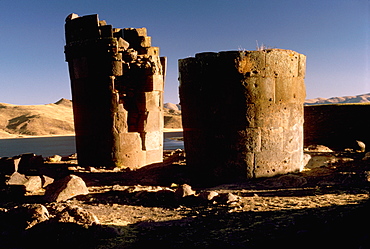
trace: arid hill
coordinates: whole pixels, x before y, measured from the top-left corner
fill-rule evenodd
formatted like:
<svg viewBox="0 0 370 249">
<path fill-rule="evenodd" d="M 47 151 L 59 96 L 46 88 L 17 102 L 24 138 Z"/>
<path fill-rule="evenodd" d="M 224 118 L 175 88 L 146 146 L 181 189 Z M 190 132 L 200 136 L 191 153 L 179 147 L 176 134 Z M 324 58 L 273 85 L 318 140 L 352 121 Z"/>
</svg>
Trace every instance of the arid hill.
<svg viewBox="0 0 370 249">
<path fill-rule="evenodd" d="M 38 136 L 61 135 L 74 134 L 73 114 L 72 107 L 72 101 L 63 98 L 54 103 L 42 105 L 17 105 L 2 103 L 0 103 L 0 138 L 7 138 L 23 136 Z M 165 108 L 164 111 L 164 124 L 165 128 L 181 128 L 181 111 Z M 173 103 L 168 106 L 172 106 L 178 108 Z"/>
<path fill-rule="evenodd" d="M 17 105 L 0 103 L 0 137 L 13 137 L 26 135 L 27 136 L 58 135 L 74 134 L 73 118 L 71 101 L 66 99 L 62 99 L 54 103 L 43 105 Z"/>
<path fill-rule="evenodd" d="M 363 94 L 355 96 L 331 97 L 333 98 L 322 98 L 308 99 L 305 101 L 305 105 L 309 105 L 328 104 L 335 104 L 354 103 L 365 103 L 370 102 L 370 93 L 366 93 L 368 94 Z"/>
</svg>

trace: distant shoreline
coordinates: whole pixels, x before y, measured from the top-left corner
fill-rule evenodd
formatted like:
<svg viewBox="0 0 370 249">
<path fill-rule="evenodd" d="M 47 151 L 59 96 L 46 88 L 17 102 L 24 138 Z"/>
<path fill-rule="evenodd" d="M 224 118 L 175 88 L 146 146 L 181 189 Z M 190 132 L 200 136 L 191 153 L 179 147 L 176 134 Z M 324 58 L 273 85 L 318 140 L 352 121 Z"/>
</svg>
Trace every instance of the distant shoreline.
<svg viewBox="0 0 370 249">
<path fill-rule="evenodd" d="M 39 135 L 35 136 L 29 135 L 24 135 L 8 134 L 11 135 L 15 135 L 10 137 L 6 136 L 7 137 L 1 137 L 1 133 L 0 135 L 0 139 L 15 139 L 32 138 L 36 138 L 49 137 L 53 137 L 70 136 L 75 136 L 75 133 L 71 133 L 73 134 L 65 134 L 47 135 Z M 163 131 L 164 133 L 175 132 L 181 132 L 184 130 L 181 128 L 173 128 L 175 129 L 169 128 L 164 128 Z"/>
</svg>

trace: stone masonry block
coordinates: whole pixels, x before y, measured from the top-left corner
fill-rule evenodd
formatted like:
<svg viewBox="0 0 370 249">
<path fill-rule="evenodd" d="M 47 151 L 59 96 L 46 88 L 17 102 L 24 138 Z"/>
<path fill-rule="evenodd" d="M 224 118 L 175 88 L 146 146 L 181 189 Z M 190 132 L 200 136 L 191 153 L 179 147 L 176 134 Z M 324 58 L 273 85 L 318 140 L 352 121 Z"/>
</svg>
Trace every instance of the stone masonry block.
<svg viewBox="0 0 370 249">
<path fill-rule="evenodd" d="M 238 131 L 239 140 L 236 148 L 238 151 L 253 152 L 257 152 L 261 151 L 261 132 L 260 128 L 247 128 L 244 130 Z"/>
<path fill-rule="evenodd" d="M 141 47 L 150 47 L 151 42 L 151 38 L 146 36 L 148 35 L 146 33 L 146 28 L 136 28 L 138 29 L 132 28 L 125 28 L 123 32 L 123 38 L 128 42 L 129 42 L 131 47 L 137 50 L 138 49 Z"/>
<path fill-rule="evenodd" d="M 264 52 L 256 51 L 246 51 L 244 52 L 240 52 L 240 57 L 238 58 L 238 62 L 239 72 L 246 76 L 247 77 L 254 77 L 252 76 L 261 77 L 265 77 L 266 73 L 265 72 L 265 54 Z"/>
<path fill-rule="evenodd" d="M 159 51 L 159 47 L 142 47 L 138 49 L 138 54 L 145 54 L 153 56 L 159 56 L 160 52 Z"/>
<path fill-rule="evenodd" d="M 116 145 L 117 151 L 120 151 L 116 162 L 116 166 L 121 167 L 128 167 L 132 169 L 140 167 L 145 165 L 145 154 L 142 150 L 142 142 L 139 133 L 133 132 L 127 133 L 120 133 L 118 142 L 120 143 Z"/>
<path fill-rule="evenodd" d="M 294 126 L 297 125 L 303 125 L 304 121 L 304 107 L 302 104 L 296 103 L 288 103 L 285 110 L 289 112 L 288 120 L 287 118 L 289 128 Z"/>
<path fill-rule="evenodd" d="M 254 153 L 248 152 L 243 152 L 242 155 L 244 159 L 245 167 L 245 174 L 247 179 L 254 178 Z"/>
<path fill-rule="evenodd" d="M 143 141 L 145 150 L 149 151 L 150 150 L 157 150 L 161 148 L 163 148 L 163 132 L 159 131 L 155 131 L 151 132 L 145 132 L 140 135 L 143 137 Z"/>
<path fill-rule="evenodd" d="M 303 77 L 304 79 L 306 72 L 306 56 L 302 54 L 299 54 L 299 60 L 298 75 L 299 77 Z"/>
<path fill-rule="evenodd" d="M 123 38 L 119 37 L 118 40 L 118 46 L 120 49 L 127 50 L 129 47 L 129 43 L 125 40 Z"/>
<path fill-rule="evenodd" d="M 267 128 L 261 127 L 261 151 L 283 151 L 283 137 L 284 129 L 281 127 L 273 127 Z"/>
<path fill-rule="evenodd" d="M 155 150 L 150 150 L 146 151 L 146 165 L 148 165 L 154 163 L 162 162 L 163 160 L 163 149 L 157 149 Z"/>
<path fill-rule="evenodd" d="M 255 104 L 247 104 L 245 105 L 246 109 L 246 114 L 245 112 L 246 118 L 246 127 L 250 128 L 252 127 L 256 127 L 256 121 L 255 123 L 256 115 L 256 108 Z"/>
<path fill-rule="evenodd" d="M 99 38 L 100 34 L 99 29 L 99 22 L 98 15 L 94 14 L 95 15 L 89 15 L 73 19 L 66 22 L 65 27 L 66 33 L 65 31 L 66 37 L 66 44 L 76 41 L 81 40 L 95 39 Z"/>
<path fill-rule="evenodd" d="M 136 132 L 129 132 L 127 133 L 121 133 L 119 134 L 120 142 L 121 142 L 119 146 L 120 146 L 120 150 L 118 151 L 121 151 L 125 153 L 129 153 L 137 151 L 141 151 L 142 147 L 142 141 L 140 137 L 140 134 Z"/>
<path fill-rule="evenodd" d="M 117 60 L 113 60 L 115 61 L 112 61 L 112 73 L 110 73 L 114 76 L 121 76 L 123 75 L 123 71 L 122 62 Z"/>
<path fill-rule="evenodd" d="M 161 131 L 163 130 L 163 113 L 159 111 L 157 112 L 153 111 L 149 111 L 147 114 L 146 122 L 145 123 L 143 129 L 144 132 L 148 132 Z"/>
<path fill-rule="evenodd" d="M 287 173 L 292 172 L 291 168 L 292 164 L 291 153 L 285 152 L 281 152 L 264 151 L 260 152 L 254 153 L 255 157 L 255 163 L 254 174 L 256 178 L 263 177 L 271 177 L 279 174 L 283 174 Z"/>
<path fill-rule="evenodd" d="M 290 50 L 272 49 L 270 50 L 266 50 L 266 77 L 298 77 L 299 54 Z"/>
<path fill-rule="evenodd" d="M 136 169 L 146 165 L 146 152 L 144 151 L 139 150 L 137 151 L 125 152 L 120 159 L 116 162 L 116 166 L 120 168 L 125 168 Z"/>
<path fill-rule="evenodd" d="M 275 84 L 276 90 L 276 103 L 287 103 L 294 102 L 293 97 L 296 91 L 296 87 L 295 87 L 293 78 L 291 77 L 277 77 L 276 80 L 276 86 Z"/>
<path fill-rule="evenodd" d="M 305 101 L 306 97 L 306 89 L 304 81 L 304 76 L 302 76 L 294 78 L 294 83 L 296 91 L 294 94 L 295 94 L 294 98 L 296 99 L 295 103 L 303 103 Z"/>
<path fill-rule="evenodd" d="M 249 103 L 253 103 L 262 102 L 269 103 L 269 102 L 273 103 L 275 100 L 275 78 L 269 77 L 270 78 L 262 77 L 249 77 L 244 80 L 243 84 L 245 88 L 245 94 L 246 102 Z"/>
<path fill-rule="evenodd" d="M 127 133 L 128 129 L 127 121 L 128 117 L 128 115 L 127 111 L 123 109 L 122 105 L 121 103 L 118 107 L 118 111 L 114 113 L 114 117 L 113 122 L 114 128 L 117 133 Z"/>
<path fill-rule="evenodd" d="M 302 77 L 277 77 L 276 80 L 275 89 L 276 93 L 276 98 L 275 102 L 277 103 L 281 102 L 290 103 L 300 103 L 300 104 L 304 102 L 306 96 L 306 92 L 304 84 L 304 81 Z"/>
<path fill-rule="evenodd" d="M 124 28 L 124 35 L 126 36 L 135 37 L 142 36 L 146 36 L 147 34 L 147 29 L 144 27 L 140 28 Z"/>
<path fill-rule="evenodd" d="M 152 112 L 150 111 L 159 112 L 162 110 L 162 92 L 158 91 L 153 91 L 151 92 L 145 92 L 145 103 L 142 103 L 147 107 L 145 107 L 147 111 Z"/>
<path fill-rule="evenodd" d="M 295 152 L 303 149 L 303 128 L 302 124 L 296 124 L 289 129 L 285 129 L 283 135 L 283 147 L 284 151 L 291 152 Z"/>
<path fill-rule="evenodd" d="M 140 44 L 139 42 L 139 46 L 143 48 L 147 48 L 151 47 L 151 37 L 147 36 L 140 36 L 139 38 Z"/>
<path fill-rule="evenodd" d="M 282 126 L 282 122 L 286 122 L 285 121 L 279 114 L 280 114 L 282 110 L 281 110 L 279 105 L 271 104 L 266 104 L 261 102 L 261 103 L 255 106 L 255 118 L 254 123 L 255 121 L 255 127 L 280 127 Z"/>
<path fill-rule="evenodd" d="M 146 79 L 146 84 L 144 90 L 145 92 L 158 91 L 163 91 L 164 89 L 164 79 L 163 75 L 148 75 Z"/>
<path fill-rule="evenodd" d="M 72 59 L 71 63 L 69 63 L 69 68 L 70 66 L 69 72 L 70 70 L 70 75 L 71 79 L 75 79 L 86 78 L 89 76 L 89 72 L 87 60 L 87 57 L 79 57 L 81 58 L 76 58 Z"/>
<path fill-rule="evenodd" d="M 113 30 L 111 25 L 103 25 L 105 26 L 100 26 L 99 28 L 100 32 L 100 36 L 104 38 L 112 38 L 113 36 Z"/>
</svg>

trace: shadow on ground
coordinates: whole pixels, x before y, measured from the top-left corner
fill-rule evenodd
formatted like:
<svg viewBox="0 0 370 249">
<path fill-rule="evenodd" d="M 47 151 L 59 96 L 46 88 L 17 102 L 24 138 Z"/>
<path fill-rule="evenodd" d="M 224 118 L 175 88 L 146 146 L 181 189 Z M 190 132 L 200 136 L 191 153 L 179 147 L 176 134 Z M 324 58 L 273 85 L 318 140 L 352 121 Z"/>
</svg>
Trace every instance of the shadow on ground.
<svg viewBox="0 0 370 249">
<path fill-rule="evenodd" d="M 370 220 L 368 201 L 357 205 L 336 206 L 321 208 L 266 212 L 231 212 L 226 206 L 211 210 L 196 210 L 187 217 L 180 220 L 161 222 L 141 222 L 124 227 L 115 227 L 123 231 L 121 236 L 100 241 L 98 248 L 145 248 L 149 247 L 174 248 L 370 248 L 370 235 L 368 225 Z"/>
</svg>

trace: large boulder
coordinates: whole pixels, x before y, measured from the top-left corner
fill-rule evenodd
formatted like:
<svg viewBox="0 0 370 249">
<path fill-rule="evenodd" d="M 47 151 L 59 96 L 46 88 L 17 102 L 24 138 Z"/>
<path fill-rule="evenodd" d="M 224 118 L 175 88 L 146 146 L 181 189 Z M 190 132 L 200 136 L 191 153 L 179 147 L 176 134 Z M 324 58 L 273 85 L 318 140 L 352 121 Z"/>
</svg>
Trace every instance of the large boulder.
<svg viewBox="0 0 370 249">
<path fill-rule="evenodd" d="M 51 202 L 58 202 L 65 201 L 76 196 L 81 195 L 85 195 L 89 193 L 89 192 L 85 183 L 82 178 L 79 177 L 75 175 L 70 175 L 56 181 L 46 187 L 45 195 L 44 197 L 46 201 Z"/>
</svg>

